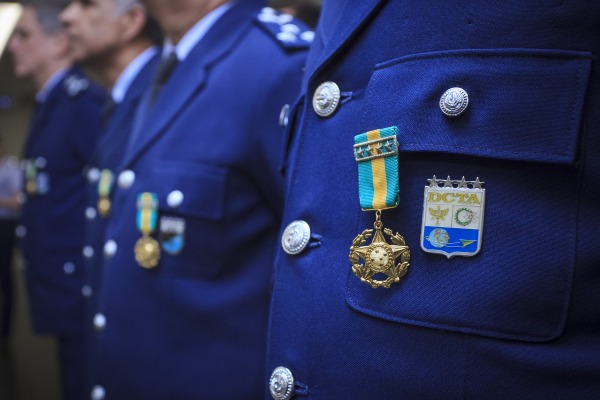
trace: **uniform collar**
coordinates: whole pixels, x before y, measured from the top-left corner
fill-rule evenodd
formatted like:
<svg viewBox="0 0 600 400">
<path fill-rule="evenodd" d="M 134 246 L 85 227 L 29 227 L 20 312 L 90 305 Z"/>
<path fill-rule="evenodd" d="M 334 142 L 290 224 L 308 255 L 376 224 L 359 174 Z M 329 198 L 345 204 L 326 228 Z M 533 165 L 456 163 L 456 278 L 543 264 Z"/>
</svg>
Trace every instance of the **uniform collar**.
<svg viewBox="0 0 600 400">
<path fill-rule="evenodd" d="M 43 103 L 47 98 L 49 94 L 58 84 L 65 76 L 68 70 L 67 68 L 60 68 L 48 79 L 44 85 L 38 92 L 35 97 L 37 103 Z"/>
<path fill-rule="evenodd" d="M 173 45 L 169 39 L 166 40 L 163 49 L 162 57 L 165 58 L 174 50 L 176 52 L 178 60 L 181 62 L 185 60 L 190 52 L 205 35 L 216 22 L 232 5 L 229 1 L 213 10 L 197 22 L 182 38 L 177 45 Z"/>
<path fill-rule="evenodd" d="M 134 60 L 130 62 L 120 75 L 112 89 L 111 94 L 114 101 L 117 104 L 121 103 L 125 97 L 128 89 L 131 84 L 140 71 L 157 52 L 158 50 L 156 46 L 151 46 L 138 55 Z"/>
</svg>

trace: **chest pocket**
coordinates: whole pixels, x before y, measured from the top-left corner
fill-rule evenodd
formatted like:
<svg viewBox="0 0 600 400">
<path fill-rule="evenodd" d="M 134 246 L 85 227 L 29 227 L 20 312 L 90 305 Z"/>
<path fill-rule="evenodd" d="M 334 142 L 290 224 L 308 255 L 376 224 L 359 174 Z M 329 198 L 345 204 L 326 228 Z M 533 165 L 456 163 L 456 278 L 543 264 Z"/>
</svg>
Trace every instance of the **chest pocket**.
<svg viewBox="0 0 600 400">
<path fill-rule="evenodd" d="M 378 65 L 370 80 L 366 95 L 362 131 L 395 125 L 399 128 L 400 207 L 383 213 L 384 225 L 399 231 L 405 238 L 411 250 L 411 265 L 406 276 L 389 289 L 374 289 L 359 281 L 350 271 L 346 289 L 346 302 L 358 312 L 389 321 L 490 337 L 528 341 L 546 341 L 558 337 L 564 328 L 574 272 L 578 179 L 577 150 L 585 95 L 591 62 L 589 53 L 567 51 L 515 49 L 440 52 L 405 57 Z M 424 188 L 433 176 L 485 180 L 486 197 L 485 220 L 481 250 L 476 256 L 448 258 L 421 251 L 420 236 Z M 462 114 L 450 118 L 440 110 L 440 96 L 451 87 L 460 87 L 468 94 L 469 104 Z M 373 223 L 363 212 L 357 225 L 365 228 Z"/>
<path fill-rule="evenodd" d="M 225 210 L 225 193 L 227 182 L 228 170 L 219 166 L 191 164 L 163 163 L 152 173 L 160 183 L 155 190 L 158 198 L 159 209 L 158 218 L 158 238 L 162 248 L 159 268 L 167 275 L 203 278 L 214 276 L 221 268 L 219 260 L 223 245 L 219 241 Z"/>
</svg>

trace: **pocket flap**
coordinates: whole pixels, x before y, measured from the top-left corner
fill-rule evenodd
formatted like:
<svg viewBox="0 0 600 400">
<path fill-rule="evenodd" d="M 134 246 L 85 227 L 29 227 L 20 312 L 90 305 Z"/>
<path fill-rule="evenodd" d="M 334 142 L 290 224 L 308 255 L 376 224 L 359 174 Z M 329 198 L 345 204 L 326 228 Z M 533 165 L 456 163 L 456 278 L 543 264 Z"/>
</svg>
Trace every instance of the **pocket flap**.
<svg viewBox="0 0 600 400">
<path fill-rule="evenodd" d="M 224 200 L 227 177 L 227 170 L 221 167 L 209 165 L 187 165 L 172 163 L 166 165 L 162 163 L 155 172 L 156 180 L 161 183 L 157 190 L 160 210 L 173 214 L 203 218 L 217 221 L 223 217 L 224 209 Z M 182 195 L 173 196 L 179 191 Z"/>
<path fill-rule="evenodd" d="M 591 62 L 591 54 L 586 52 L 519 49 L 493 49 L 489 50 L 464 50 L 429 53 L 404 57 L 377 65 L 368 86 L 364 120 L 365 130 L 394 125 L 399 127 L 400 150 L 405 152 L 420 151 L 432 151 L 517 160 L 569 164 L 574 162 L 583 104 Z M 468 107 L 460 116 L 448 117 L 440 110 L 440 96 L 451 87 L 460 87 L 468 93 Z"/>
</svg>

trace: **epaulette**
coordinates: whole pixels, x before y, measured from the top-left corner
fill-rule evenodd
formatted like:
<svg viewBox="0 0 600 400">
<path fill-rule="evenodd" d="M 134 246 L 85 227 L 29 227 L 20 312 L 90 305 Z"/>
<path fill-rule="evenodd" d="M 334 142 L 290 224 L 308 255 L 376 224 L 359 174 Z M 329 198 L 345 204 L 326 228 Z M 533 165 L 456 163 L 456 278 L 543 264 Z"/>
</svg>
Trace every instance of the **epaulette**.
<svg viewBox="0 0 600 400">
<path fill-rule="evenodd" d="M 76 75 L 72 75 L 64 80 L 64 86 L 69 96 L 74 97 L 80 93 L 88 89 L 89 85 L 89 81 L 85 78 Z"/>
<path fill-rule="evenodd" d="M 261 27 L 279 44 L 285 48 L 293 49 L 300 48 L 307 48 L 314 39 L 314 32 L 308 28 L 305 24 L 291 15 L 277 11 L 269 7 L 265 7 L 257 14 L 256 19 L 257 23 Z"/>
</svg>

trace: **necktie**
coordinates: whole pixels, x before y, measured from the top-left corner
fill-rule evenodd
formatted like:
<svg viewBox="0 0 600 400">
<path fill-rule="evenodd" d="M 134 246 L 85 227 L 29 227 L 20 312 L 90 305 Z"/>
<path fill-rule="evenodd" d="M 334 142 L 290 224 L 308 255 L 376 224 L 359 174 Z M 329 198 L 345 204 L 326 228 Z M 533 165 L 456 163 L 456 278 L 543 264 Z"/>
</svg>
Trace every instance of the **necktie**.
<svg viewBox="0 0 600 400">
<path fill-rule="evenodd" d="M 152 85 L 151 97 L 150 99 L 152 104 L 155 101 L 162 88 L 167 81 L 169 77 L 179 62 L 176 53 L 173 51 L 166 57 L 161 60 L 158 66 Z"/>
</svg>

